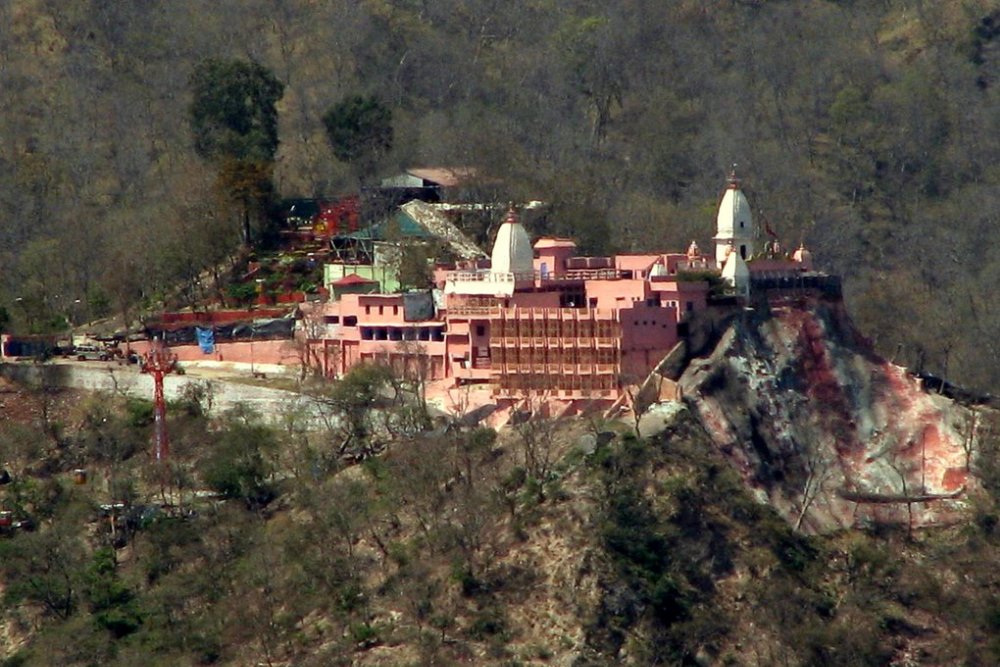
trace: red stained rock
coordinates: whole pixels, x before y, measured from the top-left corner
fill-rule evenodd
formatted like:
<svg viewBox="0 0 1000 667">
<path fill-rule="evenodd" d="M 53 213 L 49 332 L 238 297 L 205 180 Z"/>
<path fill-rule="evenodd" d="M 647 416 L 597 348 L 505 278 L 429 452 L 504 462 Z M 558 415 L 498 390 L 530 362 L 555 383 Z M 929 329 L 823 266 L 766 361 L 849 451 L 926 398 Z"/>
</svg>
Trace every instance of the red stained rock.
<svg viewBox="0 0 1000 667">
<path fill-rule="evenodd" d="M 924 390 L 922 384 L 903 369 L 878 358 L 854 328 L 840 302 L 814 302 L 767 313 L 763 308 L 733 324 L 734 331 L 723 337 L 707 362 L 695 362 L 679 381 L 709 435 L 750 485 L 792 523 L 808 531 L 819 532 L 873 522 L 911 522 L 916 527 L 953 521 L 969 484 L 967 448 L 975 445 L 974 419 L 968 407 Z"/>
</svg>

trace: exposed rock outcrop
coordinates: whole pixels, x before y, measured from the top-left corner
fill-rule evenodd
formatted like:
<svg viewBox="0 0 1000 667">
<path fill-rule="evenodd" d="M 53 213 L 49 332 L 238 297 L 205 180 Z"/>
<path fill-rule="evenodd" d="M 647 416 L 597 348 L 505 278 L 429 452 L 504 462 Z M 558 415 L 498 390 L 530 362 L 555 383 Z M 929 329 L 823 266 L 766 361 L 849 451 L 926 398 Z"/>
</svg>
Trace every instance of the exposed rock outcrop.
<svg viewBox="0 0 1000 667">
<path fill-rule="evenodd" d="M 875 354 L 868 343 L 856 332 L 840 302 L 800 301 L 758 306 L 736 317 L 708 358 L 693 360 L 679 380 L 685 397 L 719 448 L 737 468 L 760 499 L 773 505 L 790 523 L 810 533 L 879 522 L 898 523 L 916 527 L 952 522 L 975 481 L 970 472 L 985 413 L 994 411 L 971 404 L 962 404 L 927 390 L 920 379 Z"/>
</svg>

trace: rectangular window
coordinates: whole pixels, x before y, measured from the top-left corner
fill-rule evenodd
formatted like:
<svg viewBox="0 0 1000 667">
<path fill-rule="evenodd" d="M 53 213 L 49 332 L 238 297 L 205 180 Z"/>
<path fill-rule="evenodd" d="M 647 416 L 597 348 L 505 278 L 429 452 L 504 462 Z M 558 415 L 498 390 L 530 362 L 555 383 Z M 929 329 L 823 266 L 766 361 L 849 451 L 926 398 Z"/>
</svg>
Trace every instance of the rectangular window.
<svg viewBox="0 0 1000 667">
<path fill-rule="evenodd" d="M 357 316 L 345 316 L 343 320 L 343 325 L 346 327 L 353 327 L 357 325 Z"/>
<path fill-rule="evenodd" d="M 485 325 L 477 325 L 476 328 L 476 335 L 479 337 L 483 337 L 486 333 L 485 329 Z"/>
</svg>

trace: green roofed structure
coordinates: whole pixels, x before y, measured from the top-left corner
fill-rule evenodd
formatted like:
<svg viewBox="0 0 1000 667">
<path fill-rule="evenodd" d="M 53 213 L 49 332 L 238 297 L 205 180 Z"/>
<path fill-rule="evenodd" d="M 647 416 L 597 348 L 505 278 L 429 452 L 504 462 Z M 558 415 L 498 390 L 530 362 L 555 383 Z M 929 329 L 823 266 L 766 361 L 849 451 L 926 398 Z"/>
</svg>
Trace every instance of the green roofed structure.
<svg viewBox="0 0 1000 667">
<path fill-rule="evenodd" d="M 400 207 L 385 219 L 356 232 L 333 237 L 330 242 L 334 260 L 325 266 L 324 282 L 329 289 L 335 282 L 351 274 L 379 282 L 379 292 L 392 293 L 400 290 L 398 272 L 400 247 L 410 243 L 437 244 L 444 252 L 462 260 L 480 259 L 488 256 L 454 224 L 440 205 L 414 200 Z"/>
</svg>

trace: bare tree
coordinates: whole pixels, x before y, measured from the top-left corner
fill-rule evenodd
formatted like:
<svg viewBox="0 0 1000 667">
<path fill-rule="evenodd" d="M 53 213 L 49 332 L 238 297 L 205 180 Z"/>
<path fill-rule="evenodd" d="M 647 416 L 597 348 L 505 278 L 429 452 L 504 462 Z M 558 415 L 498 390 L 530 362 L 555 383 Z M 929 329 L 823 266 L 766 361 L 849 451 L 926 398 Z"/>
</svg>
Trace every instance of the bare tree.
<svg viewBox="0 0 1000 667">
<path fill-rule="evenodd" d="M 514 427 L 515 441 L 520 452 L 524 468 L 528 475 L 542 484 L 549 481 L 557 458 L 556 443 L 559 421 L 542 414 L 543 400 L 539 397 L 528 398 L 532 416 Z"/>
<path fill-rule="evenodd" d="M 907 538 L 912 540 L 914 523 L 914 501 L 911 495 L 911 491 L 909 483 L 909 478 L 913 471 L 911 466 L 898 455 L 898 451 L 894 449 L 885 459 L 886 463 L 895 473 L 899 482 L 901 493 L 901 497 L 907 508 Z"/>
<path fill-rule="evenodd" d="M 825 485 L 834 472 L 832 458 L 826 455 L 825 449 L 819 445 L 812 443 L 806 446 L 806 454 L 804 463 L 806 470 L 806 478 L 803 486 L 802 495 L 801 509 L 794 526 L 795 531 L 800 530 L 803 522 L 813 502 L 825 492 Z"/>
</svg>

